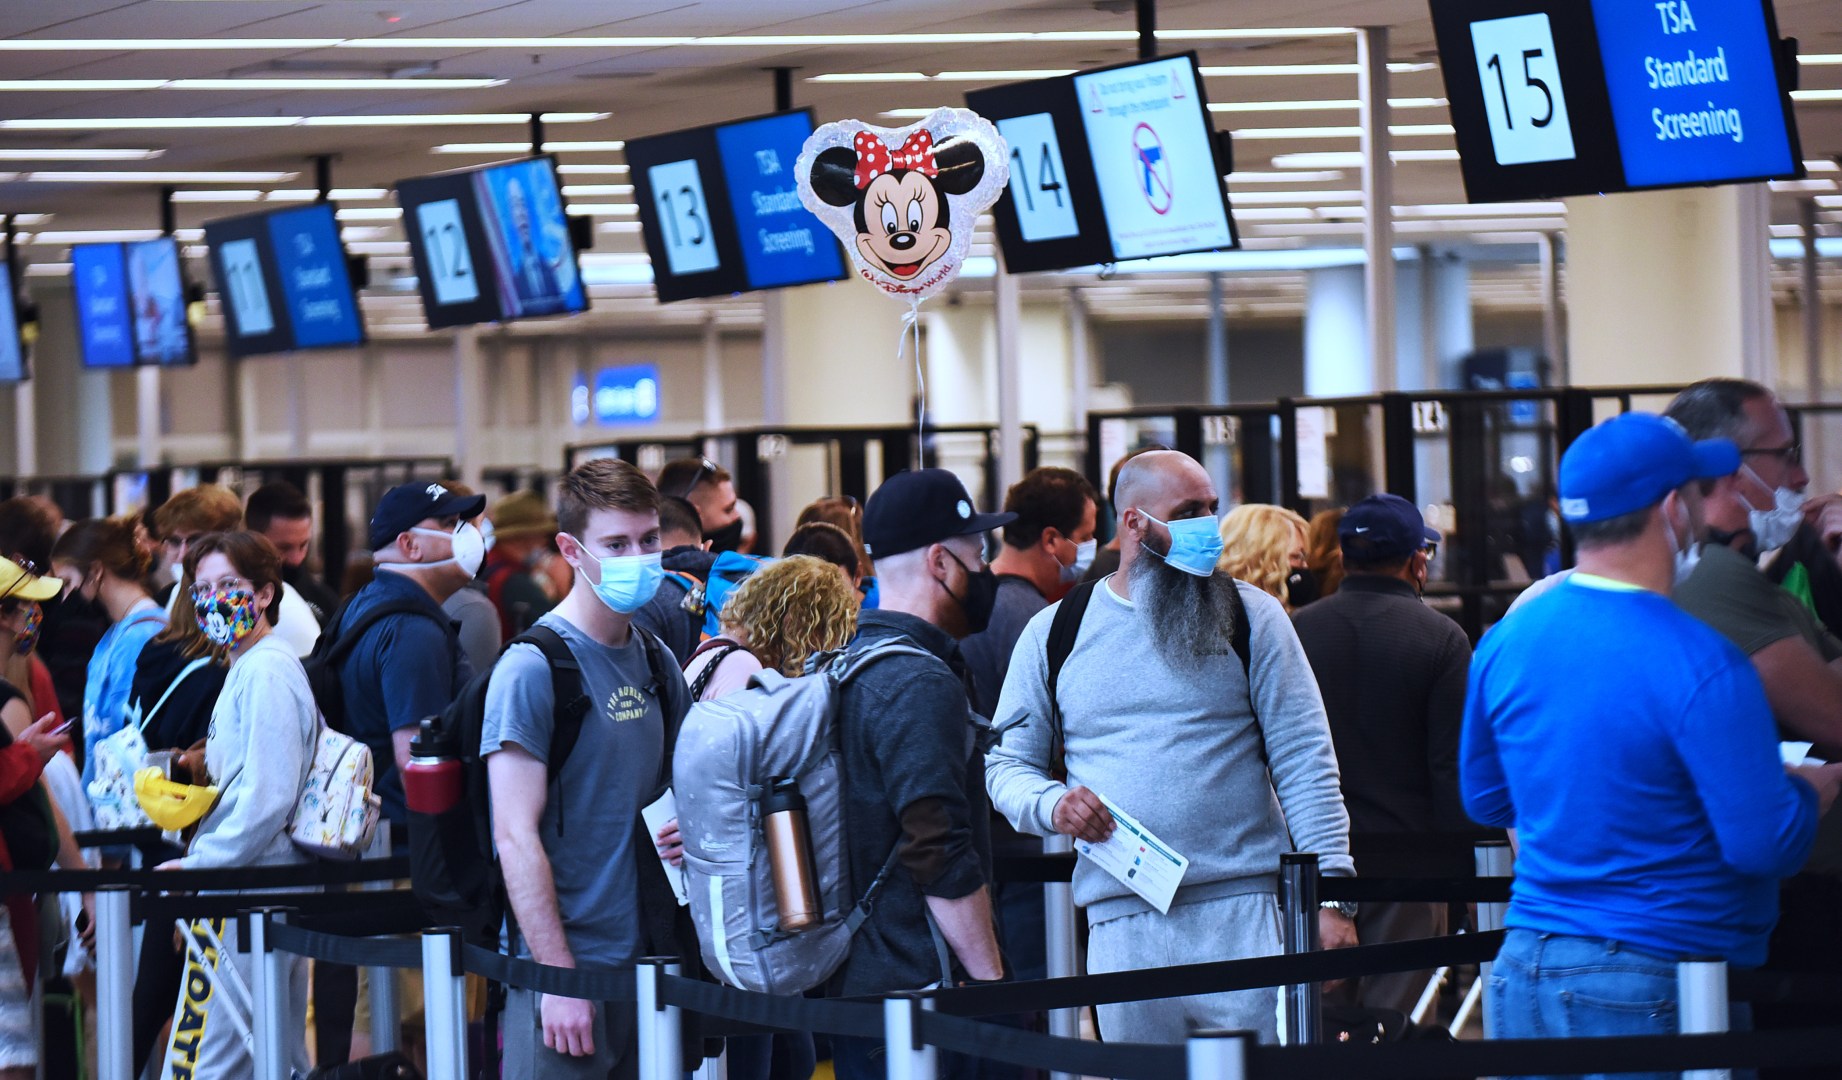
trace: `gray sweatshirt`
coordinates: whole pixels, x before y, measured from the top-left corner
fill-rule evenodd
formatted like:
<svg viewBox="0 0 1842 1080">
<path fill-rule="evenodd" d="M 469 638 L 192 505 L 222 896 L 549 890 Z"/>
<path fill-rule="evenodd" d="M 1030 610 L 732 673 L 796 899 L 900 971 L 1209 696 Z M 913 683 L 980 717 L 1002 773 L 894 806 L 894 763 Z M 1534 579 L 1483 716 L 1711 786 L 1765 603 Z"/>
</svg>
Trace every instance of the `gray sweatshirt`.
<svg viewBox="0 0 1842 1080">
<path fill-rule="evenodd" d="M 1185 676 L 1167 665 L 1130 604 L 1111 590 L 1111 579 L 1099 585 L 1084 614 L 1079 636 L 1059 678 L 1069 784 L 1050 779 L 1046 643 L 1057 604 L 1031 619 L 1016 647 L 994 720 L 1009 727 L 987 759 L 987 785 L 993 803 L 1022 833 L 1049 836 L 1054 806 L 1071 786 L 1084 785 L 1112 801 L 1191 861 L 1173 905 L 1275 889 L 1280 855 L 1292 850 L 1318 853 L 1324 874 L 1353 875 L 1337 762 L 1318 686 L 1291 624 L 1277 600 L 1247 584 L 1238 585 L 1249 619 L 1255 717 L 1248 709 L 1247 680 L 1237 656 L 1227 650 L 1203 676 Z M 1082 859 L 1074 870 L 1074 896 L 1095 923 L 1153 909 L 1117 880 Z"/>
</svg>

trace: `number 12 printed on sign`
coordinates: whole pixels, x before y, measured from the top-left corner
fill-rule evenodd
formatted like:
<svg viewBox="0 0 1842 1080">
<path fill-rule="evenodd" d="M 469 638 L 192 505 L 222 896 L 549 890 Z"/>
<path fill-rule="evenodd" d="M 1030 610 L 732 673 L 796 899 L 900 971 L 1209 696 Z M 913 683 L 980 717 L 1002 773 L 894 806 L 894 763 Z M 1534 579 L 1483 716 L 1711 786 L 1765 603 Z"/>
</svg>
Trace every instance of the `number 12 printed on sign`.
<svg viewBox="0 0 1842 1080">
<path fill-rule="evenodd" d="M 425 204 L 417 208 L 417 223 L 424 241 L 425 251 L 437 304 L 444 305 L 473 302 L 479 299 L 479 289 L 462 224 L 457 199 L 446 199 Z"/>
</svg>

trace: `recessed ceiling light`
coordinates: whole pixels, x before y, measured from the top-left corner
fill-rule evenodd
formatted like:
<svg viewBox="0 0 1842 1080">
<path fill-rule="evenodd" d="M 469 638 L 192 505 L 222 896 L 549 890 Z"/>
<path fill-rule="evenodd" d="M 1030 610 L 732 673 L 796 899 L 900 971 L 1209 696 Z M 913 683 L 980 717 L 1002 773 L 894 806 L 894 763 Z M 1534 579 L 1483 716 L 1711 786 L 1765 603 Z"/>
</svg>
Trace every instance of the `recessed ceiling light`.
<svg viewBox="0 0 1842 1080">
<path fill-rule="evenodd" d="M 1239 171 L 1229 174 L 1226 178 L 1230 185 L 1260 184 L 1333 182 L 1344 178 L 1345 172 L 1337 170 L 1313 171 Z"/>
<path fill-rule="evenodd" d="M 580 185 L 564 185 L 561 189 L 561 194 L 566 198 L 629 195 L 635 191 L 634 186 L 630 184 L 582 184 Z"/>
<path fill-rule="evenodd" d="M 155 129 L 323 127 L 408 127 L 462 125 L 526 125 L 531 120 L 528 113 L 481 113 L 477 114 L 408 114 L 374 115 L 171 117 L 65 118 L 35 118 L 0 120 L 0 130 L 77 131 Z M 540 114 L 543 123 L 580 123 L 606 119 L 611 113 L 558 112 Z"/>
<path fill-rule="evenodd" d="M 1360 137 L 1364 129 L 1357 125 L 1327 127 L 1295 127 L 1238 129 L 1232 132 L 1232 137 L 1237 140 L 1316 139 Z M 1431 124 L 1427 125 L 1390 125 L 1390 134 L 1396 137 L 1410 137 L 1451 135 L 1456 132 L 1452 125 Z"/>
<path fill-rule="evenodd" d="M 1352 110 L 1360 108 L 1359 99 L 1325 99 L 1319 100 L 1251 101 L 1210 103 L 1209 111 L 1219 113 L 1246 113 L 1276 111 L 1313 111 Z M 1436 97 L 1389 98 L 1390 108 L 1407 110 L 1447 107 L 1448 99 Z"/>
<path fill-rule="evenodd" d="M 134 242 L 159 238 L 162 234 L 158 229 L 116 229 L 112 230 L 86 230 L 50 231 L 34 233 L 28 242 L 35 245 L 64 245 L 95 242 Z"/>
<path fill-rule="evenodd" d="M 487 78 L 259 78 L 236 79 L 77 79 L 0 80 L 0 92 L 136 91 L 170 89 L 187 90 L 364 90 L 397 89 L 426 90 L 482 88 L 504 85 L 510 80 Z"/>
<path fill-rule="evenodd" d="M 1803 162 L 1806 172 L 1833 172 L 1842 171 L 1842 164 L 1832 159 L 1811 159 Z"/>
<path fill-rule="evenodd" d="M 1812 89 L 1808 90 L 1793 90 L 1790 95 L 1794 101 L 1803 102 L 1833 102 L 1842 101 L 1842 89 Z"/>
<path fill-rule="evenodd" d="M 557 165 L 557 171 L 564 176 L 578 175 L 621 175 L 629 173 L 629 166 L 625 164 L 582 164 L 565 163 Z"/>
<path fill-rule="evenodd" d="M 566 213 L 575 216 L 635 216 L 638 212 L 638 205 L 631 203 L 577 203 L 566 205 Z"/>
<path fill-rule="evenodd" d="M 1278 155 L 1271 159 L 1271 164 L 1277 169 L 1361 169 L 1365 162 L 1360 151 L 1340 152 L 1308 152 Z M 1390 156 L 1394 164 L 1460 161 L 1459 153 L 1455 148 L 1417 150 L 1392 150 Z"/>
<path fill-rule="evenodd" d="M 0 51 L 59 52 L 115 52 L 225 50 L 244 51 L 305 51 L 321 49 L 507 49 L 526 50 L 715 47 L 759 48 L 774 47 L 1042 44 L 1093 42 L 1135 43 L 1139 35 L 1130 30 L 1080 31 L 775 35 L 665 36 L 436 37 L 392 36 L 368 38 L 111 38 L 107 39 L 33 38 L 0 39 Z M 1170 41 L 1275 40 L 1350 36 L 1356 32 L 1348 27 L 1230 28 L 1156 31 L 1157 40 Z"/>
<path fill-rule="evenodd" d="M 1292 76 L 1360 75 L 1361 65 L 1351 64 L 1297 64 L 1204 66 L 1199 68 L 1204 77 L 1257 77 Z M 1434 69 L 1437 64 L 1400 62 L 1387 64 L 1389 72 L 1395 74 L 1415 73 Z"/>
<path fill-rule="evenodd" d="M 293 171 L 135 171 L 98 170 L 94 171 L 33 171 L 20 174 L 20 179 L 32 182 L 61 183 L 148 183 L 167 184 L 190 183 L 226 183 L 249 184 L 280 183 L 296 179 L 299 174 Z"/>
</svg>

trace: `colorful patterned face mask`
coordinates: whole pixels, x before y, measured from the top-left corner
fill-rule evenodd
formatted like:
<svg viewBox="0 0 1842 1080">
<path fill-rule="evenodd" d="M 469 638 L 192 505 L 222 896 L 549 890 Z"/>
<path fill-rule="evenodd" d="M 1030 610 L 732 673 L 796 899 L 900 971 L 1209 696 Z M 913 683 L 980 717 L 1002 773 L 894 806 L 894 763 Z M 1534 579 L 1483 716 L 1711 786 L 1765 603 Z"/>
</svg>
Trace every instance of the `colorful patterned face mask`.
<svg viewBox="0 0 1842 1080">
<path fill-rule="evenodd" d="M 39 641 L 43 620 L 43 607 L 36 603 L 28 605 L 26 620 L 23 630 L 16 636 L 15 651 L 18 656 L 25 657 L 33 653 Z"/>
<path fill-rule="evenodd" d="M 255 594 L 246 588 L 220 589 L 202 597 L 195 597 L 194 602 L 198 624 L 208 639 L 218 646 L 234 646 L 254 631 L 258 615 Z"/>
</svg>

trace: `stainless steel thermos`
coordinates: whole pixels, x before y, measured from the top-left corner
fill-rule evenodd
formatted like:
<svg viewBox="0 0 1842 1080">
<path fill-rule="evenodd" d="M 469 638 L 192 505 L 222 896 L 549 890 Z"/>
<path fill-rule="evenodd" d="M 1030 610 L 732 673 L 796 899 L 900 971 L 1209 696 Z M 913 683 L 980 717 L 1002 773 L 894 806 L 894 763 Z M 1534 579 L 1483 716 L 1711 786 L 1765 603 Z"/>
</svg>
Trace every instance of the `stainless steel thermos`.
<svg viewBox="0 0 1842 1080">
<path fill-rule="evenodd" d="M 763 805 L 763 826 L 778 910 L 778 929 L 789 933 L 803 930 L 818 923 L 822 917 L 822 904 L 818 893 L 816 869 L 813 862 L 806 801 L 795 778 L 773 778 Z"/>
</svg>

